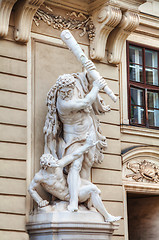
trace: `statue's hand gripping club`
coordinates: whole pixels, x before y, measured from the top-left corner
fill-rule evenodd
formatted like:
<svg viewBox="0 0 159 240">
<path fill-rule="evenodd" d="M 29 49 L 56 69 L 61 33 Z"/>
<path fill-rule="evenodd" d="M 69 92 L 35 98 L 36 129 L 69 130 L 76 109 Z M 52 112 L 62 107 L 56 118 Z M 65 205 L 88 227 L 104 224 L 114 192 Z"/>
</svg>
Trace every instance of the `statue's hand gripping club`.
<svg viewBox="0 0 159 240">
<path fill-rule="evenodd" d="M 79 45 L 76 41 L 74 37 L 72 35 L 69 30 L 63 30 L 61 34 L 61 38 L 63 41 L 73 53 L 86 69 L 89 73 L 89 74 L 93 80 L 94 81 L 98 79 L 102 78 L 99 73 L 96 69 L 95 65 L 93 63 L 89 64 L 90 62 L 87 57 L 82 50 Z M 117 98 L 116 97 L 110 88 L 106 85 L 104 88 L 105 93 L 108 94 L 113 101 L 116 102 Z M 92 65 L 93 67 L 91 67 Z"/>
</svg>

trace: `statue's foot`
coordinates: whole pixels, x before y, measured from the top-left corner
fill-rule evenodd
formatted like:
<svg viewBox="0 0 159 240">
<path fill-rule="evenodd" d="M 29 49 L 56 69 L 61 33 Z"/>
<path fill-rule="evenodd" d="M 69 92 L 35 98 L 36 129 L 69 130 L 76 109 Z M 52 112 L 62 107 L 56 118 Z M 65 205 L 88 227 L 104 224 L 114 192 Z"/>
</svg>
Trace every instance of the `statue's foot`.
<svg viewBox="0 0 159 240">
<path fill-rule="evenodd" d="M 116 216 L 118 217 L 112 216 L 110 213 L 107 218 L 104 220 L 107 222 L 112 222 L 119 221 L 121 218 L 121 216 Z"/>
<path fill-rule="evenodd" d="M 68 208 L 68 211 L 74 212 L 78 211 L 78 205 L 73 203 L 72 203 L 70 204 L 69 204 L 67 208 Z"/>
</svg>

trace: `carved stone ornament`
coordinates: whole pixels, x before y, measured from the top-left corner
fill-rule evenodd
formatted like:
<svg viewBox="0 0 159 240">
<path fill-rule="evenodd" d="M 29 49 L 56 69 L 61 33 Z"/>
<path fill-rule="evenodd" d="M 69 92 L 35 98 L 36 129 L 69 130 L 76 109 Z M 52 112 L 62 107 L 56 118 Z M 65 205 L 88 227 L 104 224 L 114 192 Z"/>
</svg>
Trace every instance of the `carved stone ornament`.
<svg viewBox="0 0 159 240">
<path fill-rule="evenodd" d="M 121 56 L 123 48 L 125 41 L 130 34 L 138 27 L 139 23 L 139 14 L 133 12 L 127 11 L 123 14 L 120 24 L 119 24 L 110 34 L 108 39 L 106 49 L 107 47 L 108 55 L 108 62 L 111 63 L 116 64 L 120 63 L 121 59 Z"/>
<path fill-rule="evenodd" d="M 111 31 L 118 25 L 121 20 L 122 16 L 122 14 L 121 10 L 117 7 L 112 6 L 108 5 L 104 5 L 101 9 L 92 13 L 92 19 L 95 26 L 96 30 L 95 38 L 90 42 L 90 55 L 92 59 L 102 60 L 103 59 L 105 55 L 105 51 L 107 39 Z"/>
<path fill-rule="evenodd" d="M 9 22 L 10 16 L 13 6 L 17 0 L 1 0 L 0 3 L 0 37 L 4 37 L 7 36 L 8 32 Z"/>
<path fill-rule="evenodd" d="M 151 162 L 145 160 L 139 163 L 127 163 L 127 169 L 129 169 L 134 173 L 126 175 L 127 178 L 132 177 L 132 179 L 136 181 L 137 182 L 143 182 L 144 179 L 148 181 L 148 182 L 152 182 L 157 183 L 159 182 L 159 167 L 155 164 Z"/>
<path fill-rule="evenodd" d="M 39 27 L 40 21 L 47 23 L 47 24 L 55 29 L 62 30 L 66 29 L 73 30 L 82 30 L 82 33 L 80 33 L 80 37 L 84 36 L 87 32 L 89 40 L 93 40 L 93 39 L 95 36 L 95 28 L 91 19 L 91 17 L 87 16 L 82 13 L 70 12 L 72 13 L 67 13 L 67 17 L 65 17 L 58 15 L 53 14 L 53 10 L 49 7 L 48 6 L 43 4 L 47 11 L 46 11 L 39 9 L 36 13 L 33 19 L 33 20 L 37 27 L 38 25 Z"/>
<path fill-rule="evenodd" d="M 36 12 L 41 5 L 45 0 L 20 0 L 16 6 L 15 11 L 15 26 L 14 37 L 16 41 L 25 42 L 27 42 L 29 38 L 33 17 Z"/>
</svg>

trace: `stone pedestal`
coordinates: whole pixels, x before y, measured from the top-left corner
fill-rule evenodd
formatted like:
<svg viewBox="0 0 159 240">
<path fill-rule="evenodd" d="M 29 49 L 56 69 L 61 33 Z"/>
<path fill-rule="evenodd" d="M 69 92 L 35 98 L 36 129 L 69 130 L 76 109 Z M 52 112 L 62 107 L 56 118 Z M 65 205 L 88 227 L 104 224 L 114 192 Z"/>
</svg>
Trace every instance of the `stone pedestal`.
<svg viewBox="0 0 159 240">
<path fill-rule="evenodd" d="M 60 211 L 50 211 L 49 206 L 30 216 L 30 219 L 27 225 L 27 230 L 29 234 L 31 240 L 110 240 L 114 230 L 118 229 L 119 224 L 115 223 L 110 223 L 104 222 L 103 217 L 99 213 L 94 210 L 87 210 L 83 209 L 73 213 L 66 210 Z"/>
</svg>

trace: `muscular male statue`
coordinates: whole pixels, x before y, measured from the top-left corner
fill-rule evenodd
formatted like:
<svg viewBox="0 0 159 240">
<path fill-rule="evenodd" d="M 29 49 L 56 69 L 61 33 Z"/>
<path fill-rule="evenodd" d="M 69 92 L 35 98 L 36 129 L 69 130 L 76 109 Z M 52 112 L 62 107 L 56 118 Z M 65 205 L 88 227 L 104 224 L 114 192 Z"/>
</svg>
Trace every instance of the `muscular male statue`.
<svg viewBox="0 0 159 240">
<path fill-rule="evenodd" d="M 103 157 L 102 151 L 107 146 L 105 137 L 100 134 L 99 123 L 95 115 L 102 113 L 108 110 L 107 106 L 104 105 L 102 100 L 98 94 L 100 90 L 104 88 L 106 84 L 104 79 L 98 79 L 92 83 L 84 73 L 79 74 L 65 74 L 59 77 L 56 83 L 48 94 L 48 113 L 46 119 L 44 130 L 45 136 L 45 153 L 50 153 L 59 159 L 72 153 L 81 146 L 82 141 L 86 138 L 86 134 L 89 133 L 89 135 L 93 141 L 98 141 L 97 147 L 95 146 L 85 154 L 81 155 L 78 159 L 70 164 L 68 171 L 68 182 L 70 197 L 70 203 L 68 207 L 70 211 L 78 211 L 78 184 L 80 176 L 84 179 L 90 180 L 90 170 L 94 162 L 100 162 Z M 88 61 L 88 68 L 94 68 L 94 64 Z"/>
<path fill-rule="evenodd" d="M 70 197 L 68 188 L 67 181 L 63 172 L 64 167 L 80 158 L 83 154 L 91 148 L 95 146 L 96 143 L 87 138 L 86 143 L 78 149 L 73 153 L 66 156 L 59 160 L 55 158 L 50 154 L 43 154 L 40 160 L 41 170 L 36 174 L 29 187 L 29 192 L 34 200 L 36 201 L 39 207 L 45 207 L 50 203 L 46 200 L 43 200 L 36 191 L 37 186 L 40 185 L 48 192 L 59 199 L 65 201 L 69 201 Z M 99 195 L 100 191 L 96 186 L 87 180 L 83 179 L 79 179 L 78 203 L 82 203 L 88 200 L 90 200 L 95 208 L 101 213 L 106 221 L 111 222 L 117 221 L 122 217 L 115 217 L 108 213 L 103 204 Z"/>
</svg>

